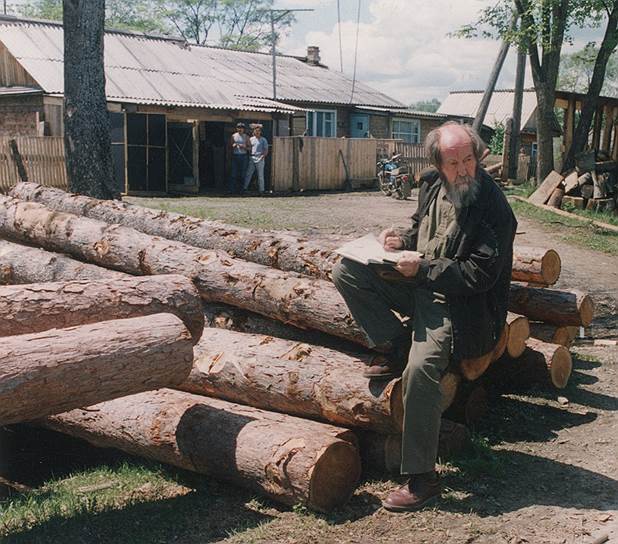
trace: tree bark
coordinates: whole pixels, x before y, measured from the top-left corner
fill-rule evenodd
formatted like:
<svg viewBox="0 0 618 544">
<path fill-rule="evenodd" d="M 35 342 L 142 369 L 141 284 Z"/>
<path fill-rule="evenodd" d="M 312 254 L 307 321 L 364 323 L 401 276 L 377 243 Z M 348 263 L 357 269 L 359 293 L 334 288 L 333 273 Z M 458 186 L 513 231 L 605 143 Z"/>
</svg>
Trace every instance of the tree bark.
<svg viewBox="0 0 618 544">
<path fill-rule="evenodd" d="M 326 512 L 344 503 L 351 495 L 360 477 L 360 461 L 353 434 L 349 431 L 329 425 L 181 392 L 165 389 L 101 403 L 86 410 L 76 410 L 46 419 L 45 427 L 87 440 L 96 446 L 117 448 L 129 453 L 233 482 L 265 494 L 273 499 L 288 505 L 303 503 L 315 510 Z"/>
<path fill-rule="evenodd" d="M 402 435 L 398 433 L 394 434 L 382 434 L 369 431 L 359 433 L 360 449 L 361 457 L 366 470 L 381 473 L 399 474 L 401 463 Z M 438 457 L 442 459 L 448 459 L 464 450 L 470 439 L 470 434 L 466 426 L 446 419 L 442 419 L 440 430 L 438 448 Z"/>
<path fill-rule="evenodd" d="M 179 388 L 184 391 L 299 416 L 322 420 L 340 425 L 363 428 L 387 433 L 401 431 L 403 419 L 403 405 L 400 379 L 378 383 L 362 376 L 370 356 L 352 356 L 319 346 L 279 339 L 270 336 L 238 333 L 219 329 L 207 329 L 195 350 L 194 368 L 188 378 Z"/>
<path fill-rule="evenodd" d="M 129 276 L 122 272 L 114 271 L 91 264 L 79 262 L 72 258 L 62 254 L 22 245 L 0 239 L 0 284 L 16 284 L 81 280 L 97 280 L 105 278 L 112 282 Z"/>
<path fill-rule="evenodd" d="M 152 316 L 103 322 L 77 327 L 3 338 L 0 347 L 0 425 L 26 421 L 135 393 L 179 384 L 189 375 L 193 358 L 191 339 L 188 331 L 177 317 L 169 314 L 157 314 Z"/>
<path fill-rule="evenodd" d="M 341 258 L 334 251 L 341 243 L 341 239 L 324 237 L 312 241 L 289 233 L 255 231 L 213 221 L 202 220 L 179 214 L 150 209 L 117 201 L 102 201 L 79 195 L 69 194 L 58 189 L 44 187 L 35 183 L 19 183 L 10 191 L 12 196 L 20 200 L 40 203 L 51 210 L 68 213 L 108 223 L 133 228 L 137 231 L 209 250 L 223 250 L 235 257 L 267 266 L 330 280 L 333 267 Z M 527 277 L 531 251 L 541 253 L 542 249 L 523 246 L 514 248 L 513 271 L 524 275 L 520 281 L 532 281 Z M 551 263 L 557 259 L 559 272 L 559 257 L 554 252 Z"/>
<path fill-rule="evenodd" d="M 518 246 L 514 252 L 512 272 L 512 280 L 547 285 L 552 285 L 558 280 L 561 270 L 561 260 L 559 255 L 555 250 L 529 246 Z"/>
<path fill-rule="evenodd" d="M 69 194 L 58 189 L 48 188 L 35 183 L 21 183 L 12 189 L 11 194 L 18 199 L 38 202 L 51 209 L 133 228 L 147 234 L 173 240 L 204 249 L 225 251 L 235 257 L 267 266 L 309 275 L 322 279 L 330 280 L 333 267 L 340 257 L 332 251 L 336 246 L 320 240 L 315 241 L 283 232 L 262 232 L 211 221 L 194 218 L 184 215 L 146 208 L 121 202 L 102 201 L 82 196 Z"/>
<path fill-rule="evenodd" d="M 64 131 L 66 163 L 70 191 L 104 199 L 118 198 L 120 192 L 113 187 L 114 172 L 112 164 L 111 145 L 105 88 L 104 53 L 104 34 L 105 4 L 104 0 L 63 0 L 64 56 Z"/>
<path fill-rule="evenodd" d="M 164 313 L 172 313 L 181 319 L 191 334 L 194 345 L 198 341 L 205 326 L 201 300 L 192 282 L 183 276 L 169 275 L 146 277 L 128 277 L 111 281 L 107 280 L 59 282 L 0 287 L 0 337 L 39 332 L 51 329 L 82 325 L 104 321 Z"/>
<path fill-rule="evenodd" d="M 544 322 L 557 325 L 589 326 L 592 320 L 594 311 L 592 299 L 585 293 L 576 290 L 564 291 L 552 289 L 527 287 L 513 282 L 510 287 L 509 306 L 510 311 L 527 316 L 531 320 Z"/>
<path fill-rule="evenodd" d="M 343 299 L 331 283 L 235 259 L 224 253 L 198 249 L 188 245 L 147 235 L 131 229 L 69 214 L 53 212 L 38 203 L 18 201 L 8 197 L 0 197 L 0 234 L 22 241 L 32 242 L 49 250 L 65 251 L 83 260 L 136 275 L 163 274 L 175 273 L 185 275 L 193 280 L 203 298 L 210 302 L 223 302 L 305 328 L 311 328 L 367 345 L 366 338 L 354 322 Z"/>
<path fill-rule="evenodd" d="M 526 345 L 526 341 L 530 335 L 530 325 L 527 317 L 509 312 L 507 315 L 507 321 L 508 333 L 506 351 L 510 357 L 515 358 L 519 357 L 525 349 Z"/>
<path fill-rule="evenodd" d="M 581 113 L 574 134 L 573 141 L 567 152 L 563 165 L 563 169 L 574 168 L 576 154 L 582 152 L 586 146 L 593 117 L 597 109 L 598 101 L 605 78 L 607 64 L 618 44 L 618 3 L 613 2 L 609 15 L 606 30 L 598 52 L 588 90 L 582 104 Z"/>
<path fill-rule="evenodd" d="M 577 335 L 579 329 L 575 326 L 557 326 L 544 323 L 535 322 L 530 324 L 530 336 L 547 343 L 559 344 L 568 348 L 570 346 Z"/>
</svg>

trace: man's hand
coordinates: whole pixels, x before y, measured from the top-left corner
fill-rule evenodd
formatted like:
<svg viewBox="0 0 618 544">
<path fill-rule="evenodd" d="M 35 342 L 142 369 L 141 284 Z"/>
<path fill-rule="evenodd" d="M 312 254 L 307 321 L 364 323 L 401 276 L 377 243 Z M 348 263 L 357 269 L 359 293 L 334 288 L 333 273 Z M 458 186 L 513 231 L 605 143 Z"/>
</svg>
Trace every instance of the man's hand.
<svg viewBox="0 0 618 544">
<path fill-rule="evenodd" d="M 390 251 L 398 250 L 403 248 L 403 241 L 395 229 L 391 228 L 387 228 L 381 232 L 378 238 L 380 242 L 383 246 L 385 250 Z"/>
<path fill-rule="evenodd" d="M 418 252 L 414 251 L 405 251 L 398 260 L 395 267 L 397 271 L 401 274 L 406 277 L 413 277 L 417 274 L 420 264 L 422 260 L 422 254 Z"/>
</svg>

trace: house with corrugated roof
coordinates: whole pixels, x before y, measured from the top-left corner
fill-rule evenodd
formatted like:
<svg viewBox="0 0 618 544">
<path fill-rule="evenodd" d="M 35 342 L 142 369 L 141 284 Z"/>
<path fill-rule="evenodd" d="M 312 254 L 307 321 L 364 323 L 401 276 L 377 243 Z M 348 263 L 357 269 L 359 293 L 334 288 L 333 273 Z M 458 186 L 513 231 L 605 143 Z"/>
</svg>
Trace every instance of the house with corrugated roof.
<svg viewBox="0 0 618 544">
<path fill-rule="evenodd" d="M 305 57 L 277 55 L 276 101 L 273 97 L 272 57 L 268 54 L 189 44 L 181 40 L 125 31 L 107 30 L 104 39 L 104 58 L 108 109 L 110 113 L 112 144 L 116 180 L 121 191 L 130 193 L 195 192 L 223 186 L 229 166 L 229 150 L 227 144 L 237 122 L 262 123 L 265 137 L 295 135 L 330 137 L 353 137 L 399 138 L 412 143 L 420 143 L 427 132 L 448 118 L 444 115 L 409 111 L 403 104 L 383 93 L 321 64 L 318 47 L 309 47 Z M 0 15 L 0 134 L 63 136 L 63 29 L 61 23 Z"/>
</svg>

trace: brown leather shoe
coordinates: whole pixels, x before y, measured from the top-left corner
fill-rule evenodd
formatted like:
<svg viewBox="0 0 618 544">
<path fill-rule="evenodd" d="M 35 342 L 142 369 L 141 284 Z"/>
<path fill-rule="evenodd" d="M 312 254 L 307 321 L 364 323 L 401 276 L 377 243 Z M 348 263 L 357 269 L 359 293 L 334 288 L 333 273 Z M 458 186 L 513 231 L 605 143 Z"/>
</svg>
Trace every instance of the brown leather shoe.
<svg viewBox="0 0 618 544">
<path fill-rule="evenodd" d="M 362 374 L 368 378 L 383 380 L 388 380 L 400 377 L 407 363 L 411 346 L 411 333 L 407 331 L 404 334 L 382 345 L 374 348 L 380 352 L 375 354 Z"/>
<path fill-rule="evenodd" d="M 425 474 L 415 475 L 405 484 L 390 493 L 386 499 L 382 502 L 383 507 L 388 510 L 394 512 L 405 512 L 416 511 L 421 509 L 439 497 L 441 492 L 441 487 L 438 476 L 435 472 Z"/>
</svg>

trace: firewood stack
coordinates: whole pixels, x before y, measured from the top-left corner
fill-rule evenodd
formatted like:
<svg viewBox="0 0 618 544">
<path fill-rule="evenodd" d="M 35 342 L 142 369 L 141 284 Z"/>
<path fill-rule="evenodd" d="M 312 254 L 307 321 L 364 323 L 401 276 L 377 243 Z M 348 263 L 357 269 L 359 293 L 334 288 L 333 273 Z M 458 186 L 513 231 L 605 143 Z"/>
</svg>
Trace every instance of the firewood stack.
<svg viewBox="0 0 618 544">
<path fill-rule="evenodd" d="M 618 164 L 602 152 L 596 157 L 593 151 L 580 154 L 577 160 L 575 169 L 561 174 L 555 171 L 551 172 L 529 199 L 533 203 L 539 205 L 547 205 L 552 207 L 569 211 L 576 209 L 584 209 L 599 212 L 616 212 L 618 199 Z"/>
<path fill-rule="evenodd" d="M 166 317 L 184 325 L 189 344 L 193 343 L 192 366 L 177 380 L 95 399 L 85 394 L 81 402 L 20 419 L 48 416 L 41 424 L 107 446 L 236 482 L 287 504 L 301 503 L 325 512 L 347 500 L 359 479 L 361 456 L 366 467 L 386 471 L 397 467 L 403 415 L 401 379 L 375 384 L 361 375 L 371 353 L 329 277 L 337 260 L 332 239 L 308 240 L 285 233 L 254 231 L 117 202 L 99 201 L 23 182 L 7 197 L 0 197 L 0 282 L 8 285 L 0 303 L 7 334 L 18 340 L 28 334 L 49 335 L 48 350 L 58 331 L 42 332 L 57 327 L 96 327 L 89 334 L 102 334 L 98 322 L 113 318 L 112 336 L 128 322 Z M 573 339 L 570 327 L 589 324 L 593 310 L 588 295 L 549 289 L 560 274 L 560 258 L 553 250 L 517 247 L 513 270 L 512 299 L 504 334 L 494 352 L 476 360 L 463 361 L 445 374 L 441 383 L 444 410 L 470 423 L 488 400 L 483 390 L 488 380 L 503 381 L 514 375 L 536 376 L 561 388 L 569 381 L 571 360 L 566 345 Z M 461 447 L 468 435 L 465 426 L 444 420 L 440 447 L 443 454 Z M 125 369 L 130 359 L 110 353 L 108 359 Z M 198 292 L 203 302 L 197 317 L 192 301 Z M 140 358 L 150 360 L 155 349 L 149 346 Z M 150 367 L 145 366 L 140 381 L 148 382 Z M 59 412 L 100 401 L 95 407 Z M 514 373 L 519 367 L 535 370 Z M 149 330 L 156 338 L 159 327 Z M 207 323 L 202 333 L 200 318 Z"/>
</svg>

